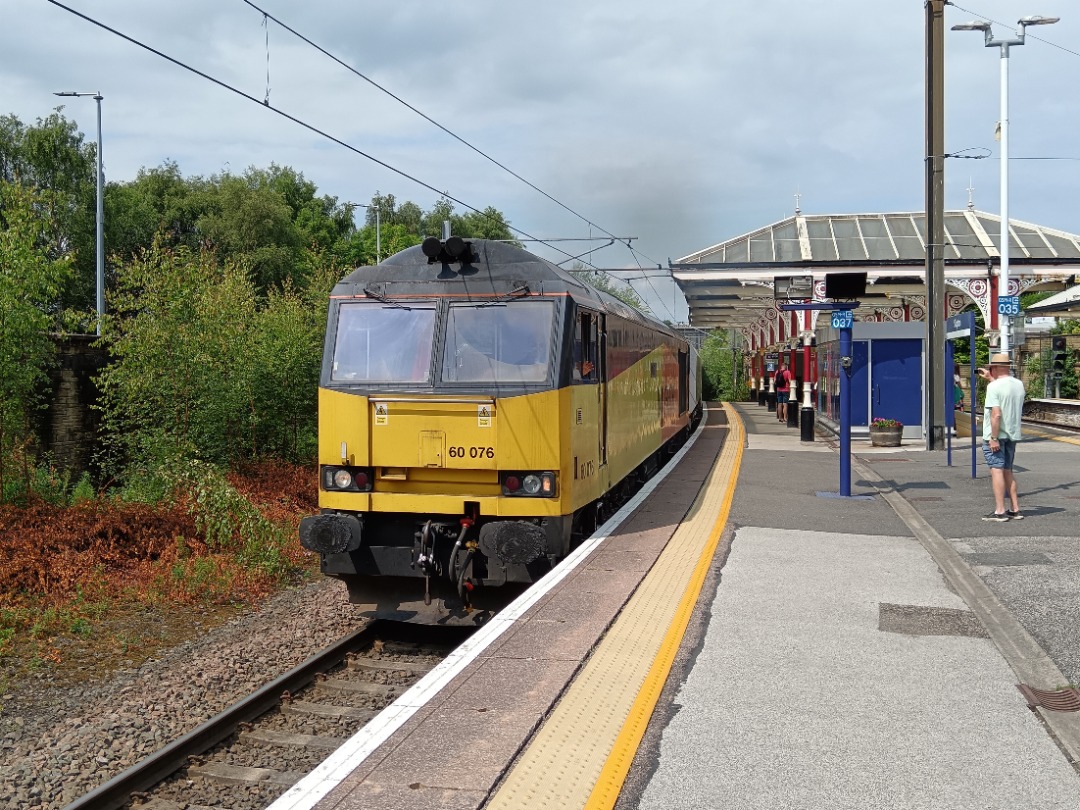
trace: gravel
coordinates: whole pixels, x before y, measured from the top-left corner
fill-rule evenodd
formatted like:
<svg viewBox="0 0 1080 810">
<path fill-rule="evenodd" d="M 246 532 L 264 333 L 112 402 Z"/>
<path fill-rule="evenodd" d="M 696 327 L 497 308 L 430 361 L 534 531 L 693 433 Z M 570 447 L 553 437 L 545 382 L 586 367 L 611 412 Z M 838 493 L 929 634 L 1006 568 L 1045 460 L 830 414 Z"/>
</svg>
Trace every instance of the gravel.
<svg viewBox="0 0 1080 810">
<path fill-rule="evenodd" d="M 358 628 L 362 622 L 348 602 L 346 589 L 337 581 L 327 579 L 273 596 L 256 611 L 237 618 L 191 642 L 173 648 L 133 670 L 120 671 L 107 680 L 64 689 L 28 680 L 3 697 L 5 709 L 0 718 L 0 799 L 3 807 L 51 810 L 62 807 L 231 705 L 239 698 L 295 666 L 336 639 Z"/>
</svg>

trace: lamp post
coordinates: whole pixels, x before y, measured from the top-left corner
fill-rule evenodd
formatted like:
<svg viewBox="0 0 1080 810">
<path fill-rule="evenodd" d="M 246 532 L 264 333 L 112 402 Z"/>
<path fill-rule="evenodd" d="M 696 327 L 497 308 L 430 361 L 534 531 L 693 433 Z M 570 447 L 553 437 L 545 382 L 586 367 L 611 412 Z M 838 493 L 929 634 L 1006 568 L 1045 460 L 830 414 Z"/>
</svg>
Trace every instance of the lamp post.
<svg viewBox="0 0 1080 810">
<path fill-rule="evenodd" d="M 380 210 L 379 206 L 375 206 L 362 204 L 357 204 L 361 207 L 375 210 L 376 224 L 376 238 L 377 242 L 376 247 L 376 264 L 381 263 L 381 237 L 380 214 Z"/>
<path fill-rule="evenodd" d="M 86 92 L 64 91 L 53 94 L 62 97 L 93 97 L 97 103 L 96 208 L 96 305 L 97 317 L 96 332 L 100 337 L 104 312 L 104 288 L 103 185 L 102 142 L 101 103 L 103 96 L 98 92 Z"/>
<path fill-rule="evenodd" d="M 1001 101 L 1000 124 L 1000 216 L 1001 220 L 999 248 L 1000 252 L 1000 270 L 998 280 L 998 299 L 1008 296 L 1009 255 L 1008 168 L 1008 78 L 1010 46 L 1024 45 L 1027 26 L 1054 24 L 1061 18 L 1034 15 L 1022 18 L 1018 22 L 1019 27 L 1013 39 L 994 39 L 989 21 L 976 21 L 952 26 L 952 30 L 975 30 L 984 32 L 984 43 L 986 47 L 998 47 L 1000 51 L 1000 97 Z M 1000 338 L 1000 351 L 1006 353 L 1010 351 L 1009 340 L 1010 316 L 999 314 Z"/>
</svg>

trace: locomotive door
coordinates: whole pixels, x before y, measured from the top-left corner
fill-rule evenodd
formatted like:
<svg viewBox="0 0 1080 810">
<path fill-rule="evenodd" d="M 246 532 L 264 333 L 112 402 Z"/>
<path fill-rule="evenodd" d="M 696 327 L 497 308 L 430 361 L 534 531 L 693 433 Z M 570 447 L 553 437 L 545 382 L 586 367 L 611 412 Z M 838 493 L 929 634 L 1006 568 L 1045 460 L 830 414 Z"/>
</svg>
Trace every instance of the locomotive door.
<svg viewBox="0 0 1080 810">
<path fill-rule="evenodd" d="M 598 468 L 606 464 L 607 436 L 607 401 L 606 380 L 607 376 L 606 347 L 603 315 L 589 310 L 581 309 L 575 324 L 575 380 L 588 385 L 594 389 L 596 410 L 595 422 L 590 421 L 590 426 L 594 424 L 597 437 L 596 458 Z"/>
<path fill-rule="evenodd" d="M 607 352 L 605 323 L 603 315 L 598 315 L 594 320 L 598 333 L 598 339 L 595 344 L 598 348 L 599 383 L 597 387 L 599 400 L 598 405 L 598 420 L 599 424 L 598 435 L 598 463 L 601 467 L 605 465 L 607 460 L 606 450 L 607 446 L 606 438 L 608 426 L 607 411 Z"/>
</svg>

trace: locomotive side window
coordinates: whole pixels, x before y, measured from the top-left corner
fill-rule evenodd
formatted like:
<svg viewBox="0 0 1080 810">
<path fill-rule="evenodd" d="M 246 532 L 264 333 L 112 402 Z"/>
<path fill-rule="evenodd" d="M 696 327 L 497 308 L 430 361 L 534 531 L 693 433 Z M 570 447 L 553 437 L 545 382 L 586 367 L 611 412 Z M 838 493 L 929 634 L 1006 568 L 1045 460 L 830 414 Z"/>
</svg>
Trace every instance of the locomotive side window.
<svg viewBox="0 0 1080 810">
<path fill-rule="evenodd" d="M 331 369 L 331 380 L 339 382 L 403 383 L 423 384 L 429 382 L 436 310 L 432 307 L 412 307 L 408 309 L 373 303 L 342 303 L 339 308 L 334 354 Z"/>
<path fill-rule="evenodd" d="M 590 382 L 598 379 L 599 351 L 598 319 L 595 313 L 581 311 L 575 323 L 574 358 L 573 380 L 577 382 Z"/>
<path fill-rule="evenodd" d="M 521 301 L 502 304 L 483 304 L 479 305 L 453 304 L 449 307 L 446 325 L 446 338 L 442 369 L 442 381 L 447 382 L 516 382 L 539 383 L 548 381 L 551 358 L 554 305 L 549 301 Z"/>
</svg>

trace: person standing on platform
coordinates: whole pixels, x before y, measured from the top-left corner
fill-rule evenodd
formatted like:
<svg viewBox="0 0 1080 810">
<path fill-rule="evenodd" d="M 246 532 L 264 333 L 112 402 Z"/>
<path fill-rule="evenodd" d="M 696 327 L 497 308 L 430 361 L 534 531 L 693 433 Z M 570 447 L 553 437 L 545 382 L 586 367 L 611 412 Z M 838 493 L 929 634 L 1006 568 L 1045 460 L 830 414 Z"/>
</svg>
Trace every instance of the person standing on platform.
<svg viewBox="0 0 1080 810">
<path fill-rule="evenodd" d="M 776 412 L 778 421 L 782 423 L 787 423 L 787 405 L 789 400 L 790 390 L 790 385 L 792 376 L 785 363 L 781 363 L 775 377 L 776 403 Z"/>
<path fill-rule="evenodd" d="M 989 381 L 985 395 L 983 417 L 983 455 L 990 470 L 995 506 L 995 511 L 985 516 L 982 520 L 1000 522 L 1023 519 L 1018 502 L 1017 484 L 1013 471 L 1016 443 L 1021 439 L 1021 421 L 1025 392 L 1024 383 L 1011 375 L 1009 356 L 1003 352 L 991 355 L 989 368 L 978 368 L 979 376 Z M 1006 508 L 1006 496 L 1011 508 Z"/>
</svg>

